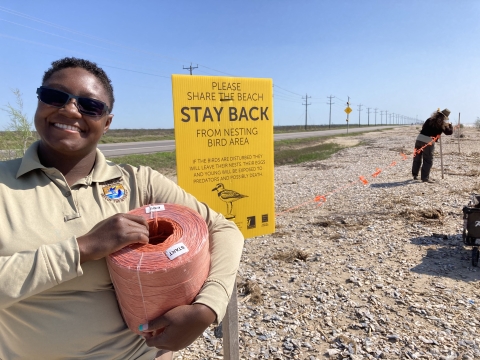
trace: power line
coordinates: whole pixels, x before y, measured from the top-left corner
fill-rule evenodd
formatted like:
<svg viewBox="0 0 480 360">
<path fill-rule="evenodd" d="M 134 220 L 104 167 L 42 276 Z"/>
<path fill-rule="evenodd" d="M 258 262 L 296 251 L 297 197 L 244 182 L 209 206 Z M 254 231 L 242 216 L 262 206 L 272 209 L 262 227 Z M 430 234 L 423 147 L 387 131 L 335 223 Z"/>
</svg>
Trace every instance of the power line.
<svg viewBox="0 0 480 360">
<path fill-rule="evenodd" d="M 41 46 L 54 49 L 72 52 L 72 50 L 60 47 L 47 44 L 29 40 L 21 38 L 15 37 L 0 33 L 0 37 L 3 37 L 18 41 L 29 43 L 35 45 Z M 170 76 L 161 75 L 152 73 L 150 73 L 134 70 L 103 64 L 105 63 L 98 62 L 98 65 L 105 67 L 107 67 L 125 71 L 133 72 L 142 74 L 147 75 L 159 77 L 170 79 Z"/>
<path fill-rule="evenodd" d="M 99 63 L 97 64 L 103 67 L 107 67 L 121 70 L 138 73 L 153 76 L 160 77 L 170 79 L 170 76 L 159 75 L 150 73 L 142 72 L 128 69 L 117 67 L 112 66 Z"/>
<path fill-rule="evenodd" d="M 288 101 L 293 103 L 297 103 L 298 104 L 301 100 L 302 99 L 297 99 L 297 100 L 286 97 L 283 97 L 278 95 L 274 95 L 273 98 L 279 100 Z"/>
<path fill-rule="evenodd" d="M 131 51 L 132 50 L 150 55 L 153 55 L 167 59 L 179 62 L 184 60 L 145 50 L 133 47 L 128 46 L 118 43 L 113 42 L 102 38 L 90 35 L 53 23 L 18 12 L 0 6 L 0 11 L 1 11 L 33 21 L 52 27 L 94 40 L 109 44 L 118 47 Z M 6 20 L 0 18 L 0 20 L 12 23 L 13 24 L 31 29 L 40 32 L 48 34 L 54 36 L 63 38 L 72 41 L 78 42 L 83 44 L 100 48 L 111 51 L 116 51 L 111 49 L 73 39 L 49 32 L 31 27 Z M 213 71 L 231 76 L 234 75 L 227 73 L 200 64 L 200 66 Z"/>
<path fill-rule="evenodd" d="M 283 90 L 299 96 L 303 96 L 301 95 L 296 93 L 283 88 L 279 86 L 274 84 L 274 85 L 272 86 L 277 87 Z"/>
</svg>

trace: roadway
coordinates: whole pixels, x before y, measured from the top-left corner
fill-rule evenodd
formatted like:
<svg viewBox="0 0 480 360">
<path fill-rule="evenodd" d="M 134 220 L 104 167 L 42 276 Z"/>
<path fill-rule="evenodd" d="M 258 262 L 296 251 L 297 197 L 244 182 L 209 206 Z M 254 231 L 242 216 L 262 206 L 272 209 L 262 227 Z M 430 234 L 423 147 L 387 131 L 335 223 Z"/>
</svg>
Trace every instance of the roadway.
<svg viewBox="0 0 480 360">
<path fill-rule="evenodd" d="M 175 140 L 163 140 L 161 141 L 135 142 L 121 143 L 99 144 L 98 148 L 108 157 L 120 156 L 136 154 L 143 154 L 159 152 L 174 151 L 175 149 Z M 336 129 L 334 130 L 328 130 L 305 132 L 286 133 L 274 134 L 274 141 L 290 139 L 316 137 L 329 136 L 333 136 L 342 134 L 346 134 L 346 129 Z M 353 128 L 349 128 L 348 132 L 351 133 L 372 131 L 385 129 L 395 127 L 395 125 L 388 126 L 384 126 Z"/>
</svg>

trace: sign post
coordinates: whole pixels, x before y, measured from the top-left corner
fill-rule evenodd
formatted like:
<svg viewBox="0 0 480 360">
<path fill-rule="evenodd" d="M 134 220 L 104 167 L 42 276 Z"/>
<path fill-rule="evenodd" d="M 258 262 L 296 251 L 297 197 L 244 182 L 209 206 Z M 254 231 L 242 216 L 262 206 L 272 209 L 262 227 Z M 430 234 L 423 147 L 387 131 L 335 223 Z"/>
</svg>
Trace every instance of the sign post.
<svg viewBox="0 0 480 360">
<path fill-rule="evenodd" d="M 348 135 L 349 119 L 349 115 L 352 111 L 352 110 L 349 105 L 350 105 L 349 100 L 349 99 L 348 97 L 347 106 L 344 110 L 346 112 L 347 116 L 346 123 L 347 121 L 347 133 Z"/>
<path fill-rule="evenodd" d="M 205 76 L 172 75 L 173 104 L 178 184 L 187 191 L 236 224 L 246 238 L 275 232 L 274 179 L 273 115 L 272 79 Z"/>
</svg>

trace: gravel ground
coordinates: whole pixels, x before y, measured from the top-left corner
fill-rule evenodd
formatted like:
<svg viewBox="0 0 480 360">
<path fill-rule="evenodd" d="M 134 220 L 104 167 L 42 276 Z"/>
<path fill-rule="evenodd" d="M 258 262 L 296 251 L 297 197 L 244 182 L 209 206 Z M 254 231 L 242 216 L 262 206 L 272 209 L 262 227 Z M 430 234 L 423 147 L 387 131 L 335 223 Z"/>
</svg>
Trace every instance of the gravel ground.
<svg viewBox="0 0 480 360">
<path fill-rule="evenodd" d="M 276 212 L 276 233 L 246 240 L 237 281 L 241 359 L 466 359 L 480 359 L 480 269 L 472 266 L 471 247 L 462 243 L 463 216 L 462 209 L 468 202 L 472 193 L 480 193 L 480 131 L 472 128 L 462 129 L 462 137 L 444 136 L 442 142 L 444 180 L 441 174 L 440 147 L 437 142 L 432 177 L 438 180 L 433 184 L 413 180 L 411 174 L 412 150 L 419 127 L 411 126 L 387 131 L 363 134 L 352 138 L 362 142 L 357 146 L 345 149 L 326 160 L 291 166 L 282 166 L 275 169 Z M 222 339 L 216 338 L 211 327 L 191 346 L 175 354 L 175 359 L 223 359 Z M 363 184 L 360 175 L 369 183 Z"/>
</svg>

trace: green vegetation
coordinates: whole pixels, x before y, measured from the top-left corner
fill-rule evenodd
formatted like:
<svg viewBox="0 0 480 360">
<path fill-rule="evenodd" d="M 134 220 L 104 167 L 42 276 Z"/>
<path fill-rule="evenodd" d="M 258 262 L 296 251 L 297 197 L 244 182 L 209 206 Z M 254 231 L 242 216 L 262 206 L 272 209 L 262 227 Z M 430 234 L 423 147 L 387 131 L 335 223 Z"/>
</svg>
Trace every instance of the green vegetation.
<svg viewBox="0 0 480 360">
<path fill-rule="evenodd" d="M 362 133 L 356 133 L 352 134 L 344 134 L 336 136 L 281 140 L 274 142 L 274 164 L 277 166 L 289 164 L 297 164 L 309 161 L 316 161 L 326 159 L 335 153 L 349 146 L 347 146 L 328 141 L 336 137 L 345 137 L 356 136 Z M 119 157 L 115 157 L 108 159 L 116 163 L 127 163 L 136 166 L 142 165 L 151 167 L 156 170 L 166 174 L 174 174 L 176 171 L 176 159 L 175 152 L 162 152 L 158 153 L 141 155 L 131 155 Z"/>
<path fill-rule="evenodd" d="M 295 132 L 305 132 L 318 131 L 335 130 L 348 129 L 346 124 L 339 125 L 335 124 L 331 124 L 331 128 L 327 125 L 308 125 L 306 131 L 304 125 L 299 125 L 277 126 L 274 127 L 274 132 L 275 134 Z M 372 123 L 368 126 L 362 123 L 361 128 L 373 128 L 376 126 L 385 126 L 388 124 L 381 124 L 373 125 Z M 359 128 L 358 124 L 352 123 L 348 128 Z"/>
<path fill-rule="evenodd" d="M 292 139 L 276 141 L 274 143 L 274 164 L 277 165 L 296 164 L 309 161 L 314 161 L 323 160 L 328 158 L 335 153 L 349 146 L 339 144 L 330 140 L 340 137 L 345 137 L 358 136 L 364 132 L 358 132 L 351 134 L 344 134 L 332 136 Z"/>
<path fill-rule="evenodd" d="M 346 147 L 342 146 L 335 143 L 323 143 L 317 145 L 304 147 L 297 149 L 286 149 L 275 151 L 274 160 L 274 164 L 277 165 L 296 164 L 304 162 L 311 161 L 323 160 L 329 158 L 333 154 Z"/>
<path fill-rule="evenodd" d="M 174 129 L 110 129 L 101 139 L 100 144 L 113 143 L 138 142 L 149 141 L 172 140 L 174 139 Z"/>
<path fill-rule="evenodd" d="M 26 150 L 31 143 L 36 140 L 36 134 L 32 132 L 33 122 L 29 121 L 27 114 L 23 112 L 23 104 L 22 95 L 18 89 L 13 89 L 12 91 L 16 99 L 16 104 L 12 105 L 8 102 L 6 106 L 1 108 L 2 111 L 6 112 L 9 118 L 9 122 L 6 127 L 4 132 L 1 133 L 0 140 L 0 149 L 2 149 L 0 156 L 1 160 L 11 159 L 23 156 Z"/>
<path fill-rule="evenodd" d="M 153 169 L 165 174 L 171 174 L 176 172 L 176 155 L 174 151 L 172 152 L 162 152 L 150 154 L 128 155 L 126 156 L 116 157 L 108 159 L 118 164 L 129 164 L 135 166 L 143 165 L 145 166 L 149 166 Z"/>
<path fill-rule="evenodd" d="M 134 142 L 169 140 L 173 140 L 175 136 L 174 133 L 174 129 L 110 129 L 100 140 L 101 144 L 113 143 Z M 324 131 L 329 130 L 328 125 L 309 125 L 305 131 L 304 126 L 297 125 L 291 126 L 274 126 L 274 134 L 298 132 Z M 332 130 L 346 129 L 346 125 L 331 125 Z M 358 124 L 354 126 L 350 126 L 350 128 L 357 128 Z M 363 125 L 362 128 L 367 128 L 367 126 Z M 354 134 L 360 134 L 359 132 Z M 373 126 L 368 127 L 373 128 Z"/>
</svg>

